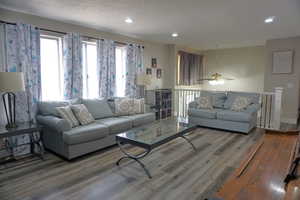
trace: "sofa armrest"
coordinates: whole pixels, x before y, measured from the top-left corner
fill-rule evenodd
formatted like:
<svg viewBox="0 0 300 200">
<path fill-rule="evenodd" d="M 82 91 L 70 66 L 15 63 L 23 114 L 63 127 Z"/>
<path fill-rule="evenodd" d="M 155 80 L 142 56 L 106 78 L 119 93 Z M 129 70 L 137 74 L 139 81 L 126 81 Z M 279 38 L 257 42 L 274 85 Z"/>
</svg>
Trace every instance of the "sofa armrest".
<svg viewBox="0 0 300 200">
<path fill-rule="evenodd" d="M 65 119 L 63 119 L 53 116 L 46 116 L 38 115 L 36 118 L 38 123 L 39 123 L 44 126 L 48 127 L 58 132 L 62 132 L 66 131 L 71 130 L 72 127 L 71 126 Z"/>
<path fill-rule="evenodd" d="M 256 114 L 260 108 L 260 105 L 258 104 L 251 104 L 251 106 L 250 104 L 244 112 L 254 114 L 255 113 Z"/>
<path fill-rule="evenodd" d="M 188 106 L 189 109 L 193 108 L 196 109 L 198 104 L 196 101 L 193 101 L 189 103 Z"/>
</svg>

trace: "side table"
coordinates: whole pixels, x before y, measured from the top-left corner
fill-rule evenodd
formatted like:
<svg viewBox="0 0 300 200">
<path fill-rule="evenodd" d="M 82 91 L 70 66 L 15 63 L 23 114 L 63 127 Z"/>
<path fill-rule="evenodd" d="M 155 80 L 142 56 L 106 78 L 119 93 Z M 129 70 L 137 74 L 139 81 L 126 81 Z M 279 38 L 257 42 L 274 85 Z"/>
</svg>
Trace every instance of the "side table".
<svg viewBox="0 0 300 200">
<path fill-rule="evenodd" d="M 10 149 L 12 151 L 14 147 L 16 147 L 26 145 L 30 145 L 31 149 L 31 153 L 35 155 L 40 157 L 43 161 L 44 159 L 44 148 L 41 142 L 42 126 L 32 123 L 21 123 L 20 125 L 19 123 L 17 128 L 7 129 L 4 127 L 0 127 L 0 139 L 7 138 L 20 135 L 28 134 L 30 138 L 30 142 L 28 143 L 17 145 L 19 144 L 8 143 L 8 149 Z M 40 135 L 37 139 L 33 134 L 37 132 L 41 133 L 40 134 Z M 37 147 L 37 151 L 36 152 L 35 147 Z"/>
</svg>

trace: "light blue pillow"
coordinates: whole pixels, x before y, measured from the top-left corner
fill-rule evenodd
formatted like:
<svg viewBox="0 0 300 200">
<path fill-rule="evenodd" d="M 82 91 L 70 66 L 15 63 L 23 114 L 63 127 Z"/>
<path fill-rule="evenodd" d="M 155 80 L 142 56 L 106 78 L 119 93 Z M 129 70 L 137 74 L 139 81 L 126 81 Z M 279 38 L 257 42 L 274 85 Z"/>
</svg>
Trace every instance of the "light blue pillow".
<svg viewBox="0 0 300 200">
<path fill-rule="evenodd" d="M 82 99 L 82 102 L 95 119 L 100 119 L 104 118 L 113 117 L 114 115 L 111 109 L 108 104 L 106 99 Z"/>
<path fill-rule="evenodd" d="M 51 115 L 53 116 L 60 117 L 59 113 L 57 112 L 56 107 L 64 107 L 69 105 L 70 104 L 69 101 L 41 101 L 39 102 L 38 103 L 38 113 L 42 115 L 47 116 Z"/>
<path fill-rule="evenodd" d="M 201 91 L 200 96 L 212 96 L 213 103 L 212 101 L 212 103 L 214 108 L 223 108 L 224 106 L 225 100 L 226 102 L 227 97 L 225 92 L 221 92 L 207 91 Z"/>
<path fill-rule="evenodd" d="M 259 94 L 257 93 L 238 92 L 228 92 L 227 95 L 227 99 L 224 104 L 224 108 L 226 109 L 230 109 L 231 108 L 234 101 L 236 97 L 240 96 L 245 97 L 249 97 L 251 102 L 250 104 L 259 104 Z"/>
<path fill-rule="evenodd" d="M 53 116 L 60 117 L 59 113 L 57 112 L 56 107 L 64 107 L 70 105 L 81 104 L 81 99 L 79 98 L 74 99 L 61 101 L 42 101 L 38 102 L 38 113 L 42 115 L 47 116 L 51 115 Z"/>
</svg>

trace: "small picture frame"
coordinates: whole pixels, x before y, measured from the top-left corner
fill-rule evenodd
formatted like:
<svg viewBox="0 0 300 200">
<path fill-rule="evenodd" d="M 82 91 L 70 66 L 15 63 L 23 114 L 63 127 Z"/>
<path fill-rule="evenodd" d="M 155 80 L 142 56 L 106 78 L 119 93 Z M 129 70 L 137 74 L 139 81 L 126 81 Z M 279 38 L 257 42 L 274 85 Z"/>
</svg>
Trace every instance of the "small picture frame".
<svg viewBox="0 0 300 200">
<path fill-rule="evenodd" d="M 146 75 L 152 75 L 152 69 L 151 68 L 147 68 L 146 71 Z"/>
<path fill-rule="evenodd" d="M 293 50 L 285 50 L 283 51 L 274 51 L 272 54 L 272 73 L 275 74 L 287 74 L 292 73 L 293 59 Z"/>
<path fill-rule="evenodd" d="M 157 79 L 161 79 L 162 75 L 162 69 L 157 69 L 156 74 Z"/>
<path fill-rule="evenodd" d="M 151 64 L 152 68 L 157 68 L 157 58 L 152 58 L 151 60 Z"/>
</svg>

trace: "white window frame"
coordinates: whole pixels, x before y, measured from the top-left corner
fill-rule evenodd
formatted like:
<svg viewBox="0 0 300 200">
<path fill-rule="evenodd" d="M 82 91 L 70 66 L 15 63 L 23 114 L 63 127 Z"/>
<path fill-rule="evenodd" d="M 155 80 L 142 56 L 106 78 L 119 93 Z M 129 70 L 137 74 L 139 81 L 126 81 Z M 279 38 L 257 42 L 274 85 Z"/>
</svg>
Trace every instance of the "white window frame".
<svg viewBox="0 0 300 200">
<path fill-rule="evenodd" d="M 124 88 L 125 86 L 126 84 L 126 75 L 127 71 L 126 62 L 126 47 L 127 46 L 123 45 L 119 44 L 121 45 L 117 45 L 115 49 L 116 52 L 118 48 L 122 50 L 124 54 L 123 55 L 124 57 L 123 64 L 125 68 L 123 72 L 124 78 Z M 117 71 L 118 73 L 117 65 L 116 66 L 116 84 L 115 82 L 116 86 L 116 96 L 119 97 L 124 97 L 126 96 L 125 92 L 126 88 L 125 87 L 124 89 L 124 94 L 120 96 L 118 94 L 118 86 L 117 82 L 118 84 Z M 115 61 L 116 63 L 117 64 L 117 56 Z"/>
<path fill-rule="evenodd" d="M 90 97 L 89 90 L 89 81 L 88 68 L 89 68 L 87 60 L 87 45 L 92 45 L 96 47 L 97 49 L 97 45 L 96 41 L 91 41 L 83 40 L 82 43 L 82 48 L 83 64 L 82 62 L 83 68 L 83 81 L 85 81 L 84 86 L 85 86 L 84 91 L 87 93 L 83 96 L 86 98 L 88 98 Z M 97 82 L 96 84 L 98 84 Z"/>
<path fill-rule="evenodd" d="M 59 84 L 59 88 L 58 88 L 60 96 L 60 99 L 56 99 L 59 100 L 63 100 L 63 76 L 64 72 L 63 65 L 63 51 L 62 36 L 58 36 L 49 34 L 41 34 L 40 36 L 40 40 L 42 39 L 46 39 L 55 40 L 57 43 L 58 61 L 58 66 Z M 42 100 L 43 101 L 44 101 L 43 97 Z M 42 92 L 43 94 L 43 91 Z"/>
</svg>

